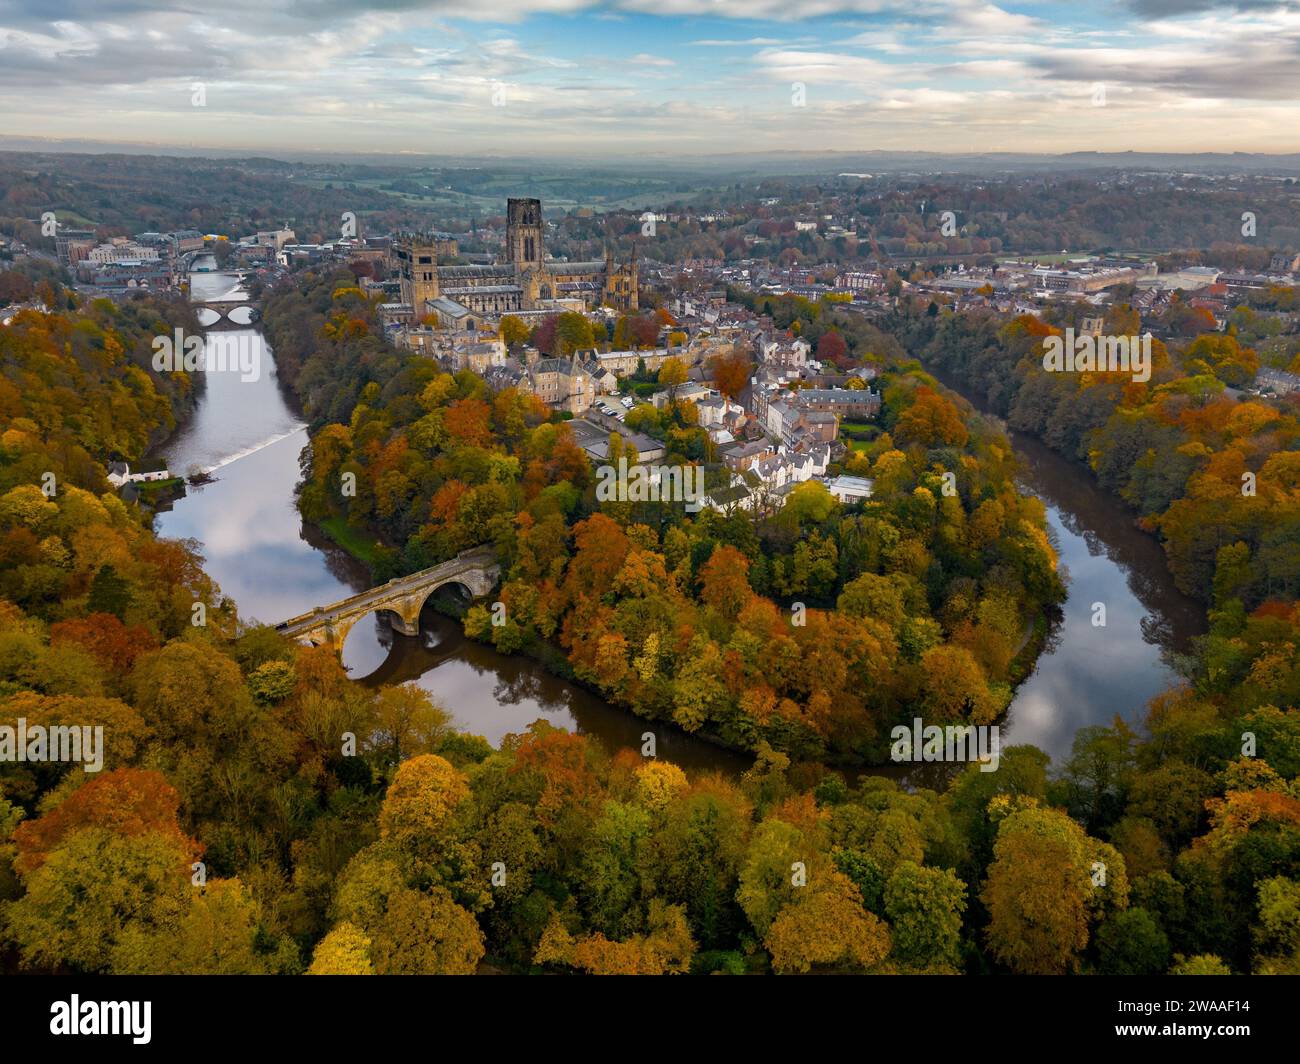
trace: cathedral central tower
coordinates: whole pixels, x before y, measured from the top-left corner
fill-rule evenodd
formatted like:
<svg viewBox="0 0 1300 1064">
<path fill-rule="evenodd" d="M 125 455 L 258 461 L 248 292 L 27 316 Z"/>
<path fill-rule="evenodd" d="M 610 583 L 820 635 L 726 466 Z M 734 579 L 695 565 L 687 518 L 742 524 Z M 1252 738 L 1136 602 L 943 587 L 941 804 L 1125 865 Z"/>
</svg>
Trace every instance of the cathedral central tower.
<svg viewBox="0 0 1300 1064">
<path fill-rule="evenodd" d="M 542 267 L 544 258 L 541 199 L 527 198 L 510 198 L 507 202 L 507 259 L 522 270 Z"/>
</svg>

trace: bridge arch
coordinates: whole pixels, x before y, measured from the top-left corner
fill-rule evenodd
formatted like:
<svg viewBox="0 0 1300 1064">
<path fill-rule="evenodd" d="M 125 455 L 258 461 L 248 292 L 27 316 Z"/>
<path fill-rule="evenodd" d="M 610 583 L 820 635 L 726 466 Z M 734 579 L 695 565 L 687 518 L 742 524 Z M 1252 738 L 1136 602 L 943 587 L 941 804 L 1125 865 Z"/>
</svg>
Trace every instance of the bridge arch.
<svg viewBox="0 0 1300 1064">
<path fill-rule="evenodd" d="M 245 301 L 197 301 L 192 303 L 201 326 L 207 328 L 222 326 L 240 328 L 252 326 L 261 318 L 257 307 Z"/>
<path fill-rule="evenodd" d="M 459 578 L 452 578 L 429 587 L 423 597 L 412 603 L 412 615 L 416 630 L 414 634 L 418 634 L 418 625 L 419 617 L 425 607 L 438 592 L 449 588 L 455 590 L 463 600 L 470 602 L 487 591 L 477 594 L 467 581 Z"/>
<path fill-rule="evenodd" d="M 418 635 L 418 616 L 413 623 L 409 623 L 398 610 L 381 606 L 366 612 L 361 612 L 336 627 L 337 650 L 346 658 L 353 653 L 367 654 L 365 647 L 348 648 L 348 640 L 353 632 L 362 629 L 359 638 L 369 641 L 369 630 L 373 624 L 381 648 L 391 648 L 391 636 L 385 636 L 384 631 L 409 636 Z"/>
</svg>

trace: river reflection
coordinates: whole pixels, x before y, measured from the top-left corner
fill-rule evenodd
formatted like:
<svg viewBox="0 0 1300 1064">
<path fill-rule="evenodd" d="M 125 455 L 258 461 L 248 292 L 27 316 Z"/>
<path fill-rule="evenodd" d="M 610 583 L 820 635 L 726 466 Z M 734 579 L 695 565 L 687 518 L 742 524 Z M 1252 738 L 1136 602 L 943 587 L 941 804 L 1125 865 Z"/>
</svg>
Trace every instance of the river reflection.
<svg viewBox="0 0 1300 1064">
<path fill-rule="evenodd" d="M 1025 437 L 1011 435 L 1024 463 L 1024 486 L 1045 501 L 1052 536 L 1071 581 L 1062 619 L 1031 677 L 1019 688 L 1004 725 L 1003 744 L 1034 743 L 1059 760 L 1068 753 L 1074 732 L 1083 725 L 1108 722 L 1116 714 L 1138 722 L 1148 699 L 1175 679 L 1164 652 L 1181 650 L 1205 626 L 1202 610 L 1172 587 L 1158 543 L 1135 527 L 1130 513 L 1095 486 L 1084 470 Z M 257 380 L 245 381 L 235 372 L 208 372 L 206 391 L 193 415 L 160 450 L 175 472 L 212 468 L 214 482 L 195 488 L 155 520 L 160 536 L 198 540 L 207 572 L 238 605 L 241 617 L 274 623 L 369 587 L 367 572 L 317 531 L 305 529 L 293 499 L 307 431 L 278 387 L 272 353 L 265 348 Z M 364 620 L 351 629 L 342 660 L 353 676 L 368 684 L 415 681 L 436 696 L 463 729 L 495 742 L 539 719 L 596 738 L 605 749 L 640 748 L 644 731 L 655 730 L 659 755 L 690 768 L 740 773 L 751 760 L 665 726 L 650 724 L 551 674 L 531 659 L 502 655 L 465 637 L 456 623 L 426 607 L 419 638 L 394 634 L 381 615 Z M 210 273 L 192 275 L 194 299 L 229 298 L 240 291 L 234 275 Z M 950 766 L 921 765 L 905 774 L 911 782 L 940 787 Z M 1106 604 L 1106 627 L 1092 626 L 1094 602 Z M 888 766 L 881 774 L 903 776 L 900 766 Z"/>
<path fill-rule="evenodd" d="M 1069 754 L 1075 732 L 1086 725 L 1110 723 L 1117 714 L 1133 725 L 1142 722 L 1149 698 L 1180 680 L 1171 663 L 1176 655 L 1188 653 L 1192 638 L 1207 630 L 1203 607 L 1173 586 L 1159 541 L 1137 527 L 1132 513 L 1097 485 L 1085 467 L 1067 460 L 1030 436 L 1007 432 L 1022 462 L 1021 486 L 1045 503 L 1049 533 L 1068 583 L 1068 600 L 1032 675 L 1017 690 L 1004 724 L 1003 745 L 1026 743 L 1041 747 L 1057 762 Z M 1104 606 L 1104 626 L 1094 624 L 1098 605 Z"/>
<path fill-rule="evenodd" d="M 472 714 L 464 722 L 465 728 L 496 742 L 507 733 L 519 731 L 537 719 L 596 738 L 607 752 L 622 748 L 641 749 L 645 732 L 654 731 L 657 755 L 690 770 L 715 769 L 734 776 L 745 770 L 753 759 L 696 739 L 677 729 L 655 724 L 614 708 L 586 689 L 558 678 L 527 657 L 505 655 L 466 637 L 457 622 L 426 607 L 420 619 L 421 636 L 412 638 L 386 632 L 393 648 L 381 666 L 361 681 L 370 685 L 415 681 L 447 707 L 473 706 Z M 384 638 L 387 627 L 382 620 L 377 622 L 378 638 Z"/>
</svg>

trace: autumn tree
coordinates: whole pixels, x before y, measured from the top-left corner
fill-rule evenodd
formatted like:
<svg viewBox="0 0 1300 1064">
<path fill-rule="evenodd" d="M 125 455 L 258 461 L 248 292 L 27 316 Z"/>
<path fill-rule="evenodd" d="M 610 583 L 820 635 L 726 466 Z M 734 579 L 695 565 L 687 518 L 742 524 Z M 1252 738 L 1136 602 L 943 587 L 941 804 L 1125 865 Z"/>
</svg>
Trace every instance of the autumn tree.
<svg viewBox="0 0 1300 1064">
<path fill-rule="evenodd" d="M 670 405 L 675 404 L 678 390 L 688 380 L 688 372 L 686 364 L 674 356 L 665 359 L 661 365 L 658 374 L 658 383 L 667 390 Z"/>
<path fill-rule="evenodd" d="M 530 334 L 528 326 L 518 316 L 506 314 L 501 317 L 499 324 L 499 337 L 505 343 L 507 347 L 514 348 L 528 342 Z"/>
<path fill-rule="evenodd" d="M 343 922 L 330 931 L 316 946 L 311 964 L 306 971 L 307 975 L 371 975 L 375 973 L 370 958 L 371 939 L 354 924 Z"/>
<path fill-rule="evenodd" d="M 158 772 L 134 768 L 120 768 L 97 775 L 75 790 L 47 814 L 20 823 L 13 836 L 17 849 L 16 868 L 27 874 L 39 868 L 65 839 L 82 830 L 97 828 L 125 838 L 153 834 L 173 845 L 182 858 L 196 859 L 201 851 L 199 844 L 184 834 L 178 823 L 179 794 Z"/>
<path fill-rule="evenodd" d="M 718 543 L 708 561 L 700 569 L 701 600 L 729 620 L 735 620 L 753 596 L 748 581 L 749 560 L 741 552 L 730 546 Z"/>
<path fill-rule="evenodd" d="M 1122 860 L 1112 847 L 1089 838 L 1075 822 L 1060 812 L 1029 806 L 1008 815 L 1001 825 L 994 848 L 994 858 L 981 896 L 991 918 L 985 934 L 992 954 L 1001 963 L 1023 974 L 1064 974 L 1077 968 L 1082 950 L 1089 943 L 1091 923 L 1102 909 L 1121 910 L 1127 906 L 1128 887 Z"/>
<path fill-rule="evenodd" d="M 747 386 L 754 368 L 753 362 L 739 351 L 728 355 L 715 355 L 708 360 L 707 367 L 713 386 L 730 399 L 736 400 Z"/>
<path fill-rule="evenodd" d="M 401 763 L 386 794 L 379 818 L 381 835 L 399 845 L 416 844 L 428 840 L 436 840 L 447 827 L 458 805 L 468 797 L 469 789 L 463 775 L 445 759 L 435 754 L 423 754 Z"/>
<path fill-rule="evenodd" d="M 816 347 L 816 356 L 819 361 L 829 362 L 842 369 L 848 362 L 848 346 L 840 332 L 836 331 L 828 331 L 819 338 Z"/>
<path fill-rule="evenodd" d="M 879 965 L 889 953 L 891 945 L 889 928 L 884 922 L 862 908 L 858 888 L 844 875 L 832 871 L 816 877 L 779 911 L 763 940 L 771 955 L 773 968 L 777 973 L 806 972 L 814 965 L 844 966 L 867 971 Z"/>
<path fill-rule="evenodd" d="M 386 748 L 390 764 L 398 764 L 412 755 L 430 753 L 450 732 L 450 714 L 435 703 L 430 695 L 415 683 L 384 686 L 375 698 L 375 727 L 374 742 Z"/>
<path fill-rule="evenodd" d="M 376 975 L 440 975 L 473 974 L 484 953 L 484 936 L 473 916 L 454 902 L 448 892 L 438 887 L 425 893 L 403 887 L 389 897 L 385 914 L 372 932 L 371 953 Z"/>
<path fill-rule="evenodd" d="M 962 446 L 967 442 L 969 434 L 955 405 L 928 386 L 923 385 L 916 388 L 910 404 L 899 415 L 895 432 L 896 438 L 906 442 L 916 442 L 928 447 L 941 445 Z"/>
</svg>

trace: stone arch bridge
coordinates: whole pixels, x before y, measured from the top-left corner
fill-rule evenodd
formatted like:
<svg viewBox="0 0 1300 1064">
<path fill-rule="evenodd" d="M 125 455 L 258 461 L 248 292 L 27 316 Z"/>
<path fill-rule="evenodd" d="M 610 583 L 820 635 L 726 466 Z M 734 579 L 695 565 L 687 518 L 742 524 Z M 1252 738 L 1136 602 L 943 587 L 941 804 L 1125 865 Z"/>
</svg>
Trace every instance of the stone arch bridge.
<svg viewBox="0 0 1300 1064">
<path fill-rule="evenodd" d="M 207 310 L 216 315 L 214 320 L 201 326 L 206 329 L 223 328 L 244 329 L 248 328 L 259 320 L 260 313 L 257 307 L 245 300 L 204 300 L 190 302 L 195 311 Z M 237 321 L 232 313 L 240 308 L 245 308 L 247 321 Z"/>
<path fill-rule="evenodd" d="M 461 584 L 473 598 L 480 598 L 492 592 L 500 576 L 500 566 L 491 547 L 479 547 L 461 553 L 456 558 L 425 570 L 392 580 L 385 584 L 328 606 L 320 607 L 276 625 L 276 630 L 287 637 L 312 646 L 330 645 L 341 652 L 348 633 L 357 622 L 376 611 L 386 611 L 395 617 L 392 628 L 406 635 L 417 635 L 419 631 L 419 615 L 426 601 L 435 590 L 449 584 Z"/>
</svg>

